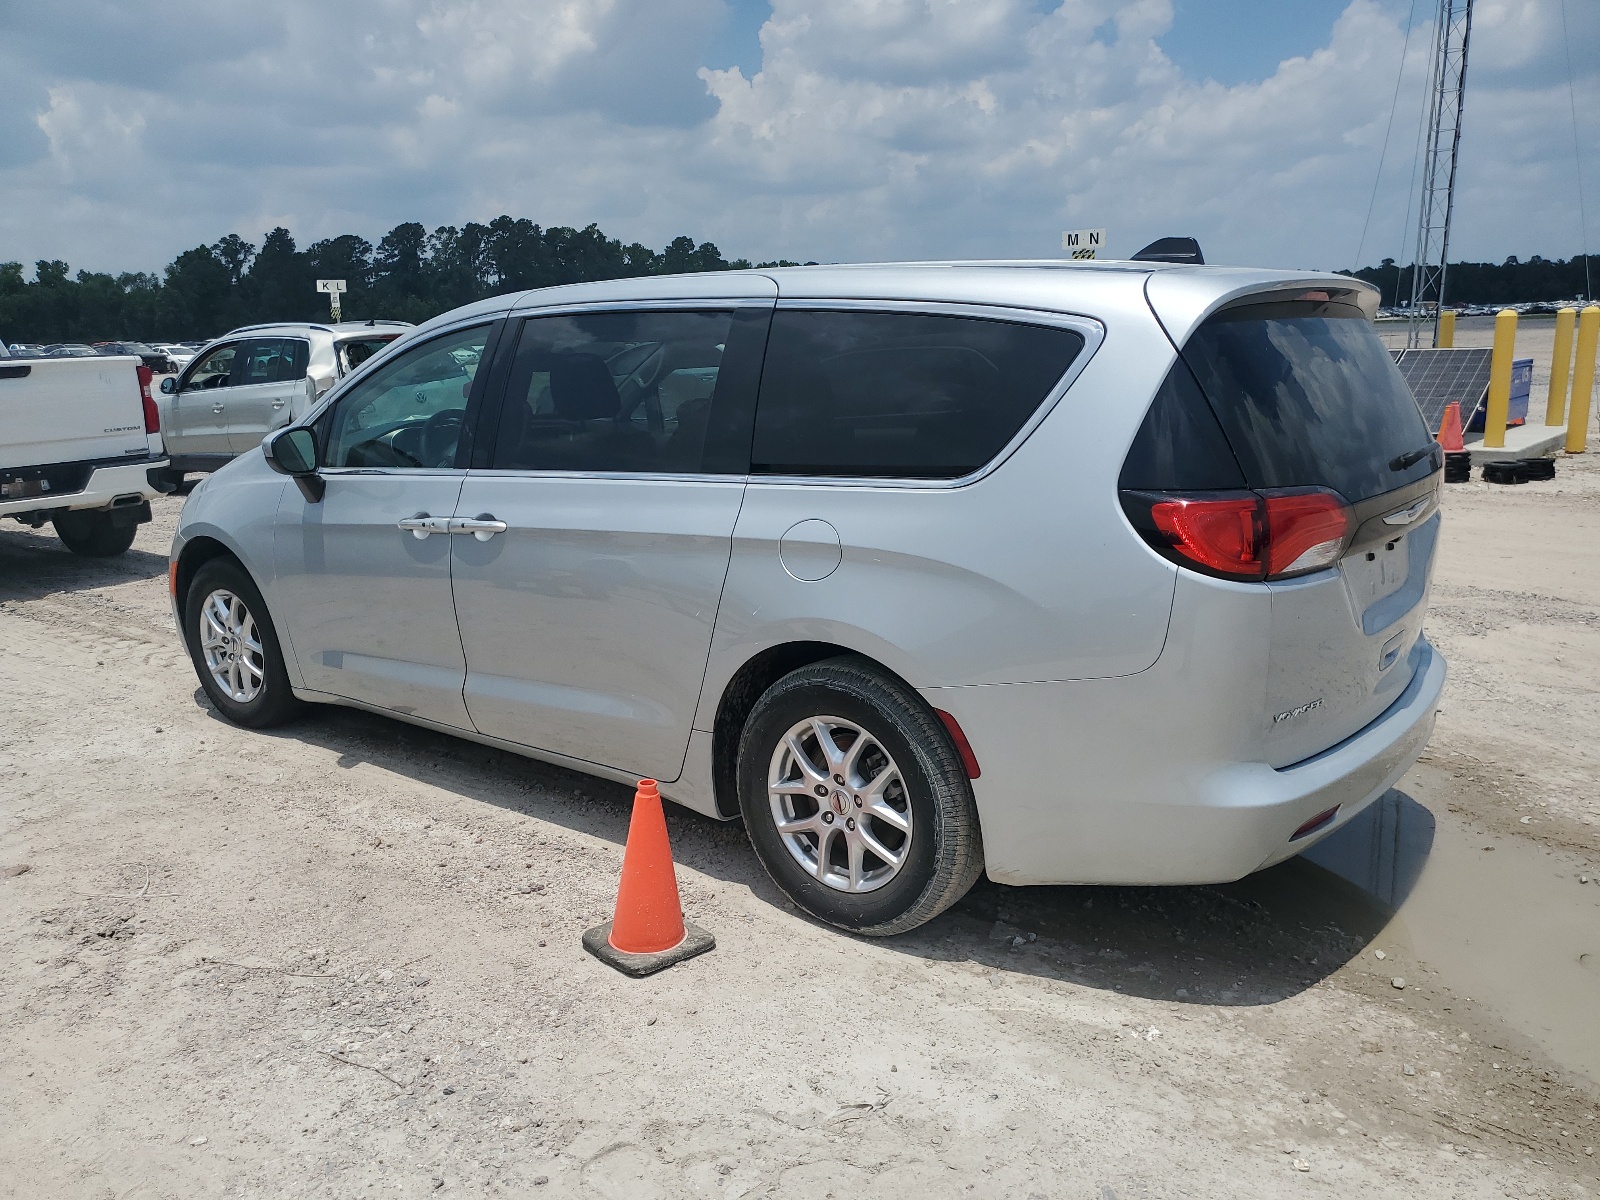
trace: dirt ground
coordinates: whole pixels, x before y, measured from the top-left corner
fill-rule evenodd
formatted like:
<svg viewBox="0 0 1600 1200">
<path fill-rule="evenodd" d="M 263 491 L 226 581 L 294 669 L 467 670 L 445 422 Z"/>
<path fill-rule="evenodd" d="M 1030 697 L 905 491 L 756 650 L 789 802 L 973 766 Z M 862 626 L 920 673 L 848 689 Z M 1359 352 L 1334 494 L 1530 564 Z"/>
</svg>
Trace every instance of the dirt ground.
<svg viewBox="0 0 1600 1200">
<path fill-rule="evenodd" d="M 719 939 L 716 951 L 644 981 L 627 980 L 581 951 L 581 931 L 609 916 L 628 812 L 624 789 L 368 715 L 329 708 L 267 735 L 230 727 L 208 709 L 167 615 L 164 554 L 182 501 L 164 500 L 129 555 L 104 563 L 70 557 L 47 532 L 0 529 L 0 781 L 0 1195 L 20 1197 L 358 1196 L 362 1195 L 924 1197 L 1583 1197 L 1600 1191 L 1600 803 L 1593 736 L 1600 711 L 1600 466 L 1590 455 L 1545 484 L 1451 486 L 1430 630 L 1454 667 L 1432 753 L 1343 842 L 1235 885 L 1205 888 L 978 889 L 954 911 L 900 940 L 856 940 L 801 918 L 764 878 L 739 829 L 668 807 L 686 909 Z"/>
</svg>

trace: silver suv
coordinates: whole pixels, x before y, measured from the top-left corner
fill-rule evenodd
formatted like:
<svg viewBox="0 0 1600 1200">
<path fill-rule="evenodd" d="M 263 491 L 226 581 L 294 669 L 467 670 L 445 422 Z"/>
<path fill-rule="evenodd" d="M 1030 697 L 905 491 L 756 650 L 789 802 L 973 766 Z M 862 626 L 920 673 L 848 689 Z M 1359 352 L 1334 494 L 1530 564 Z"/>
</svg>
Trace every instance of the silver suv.
<svg viewBox="0 0 1600 1200">
<path fill-rule="evenodd" d="M 187 471 L 213 471 L 241 453 L 255 449 L 266 434 L 300 419 L 333 384 L 413 326 L 406 322 L 372 321 L 335 324 L 281 323 L 254 325 L 235 329 L 187 359 L 180 373 L 161 381 L 161 429 L 171 454 L 173 482 L 180 482 Z"/>
<path fill-rule="evenodd" d="M 912 929 L 956 901 L 983 871 L 1005 883 L 1190 883 L 1231 880 L 1296 854 L 1350 818 L 1397 780 L 1429 738 L 1446 666 L 1421 633 L 1437 530 L 1442 455 L 1370 323 L 1378 293 L 1346 277 L 1187 266 L 1050 262 L 833 267 L 612 281 L 488 299 L 411 331 L 292 426 L 202 484 L 186 506 L 173 548 L 175 614 L 204 689 L 221 713 L 249 727 L 281 723 L 310 701 L 349 704 L 623 782 L 653 776 L 677 803 L 745 826 L 764 867 L 787 893 L 822 920 L 872 935 Z"/>
</svg>

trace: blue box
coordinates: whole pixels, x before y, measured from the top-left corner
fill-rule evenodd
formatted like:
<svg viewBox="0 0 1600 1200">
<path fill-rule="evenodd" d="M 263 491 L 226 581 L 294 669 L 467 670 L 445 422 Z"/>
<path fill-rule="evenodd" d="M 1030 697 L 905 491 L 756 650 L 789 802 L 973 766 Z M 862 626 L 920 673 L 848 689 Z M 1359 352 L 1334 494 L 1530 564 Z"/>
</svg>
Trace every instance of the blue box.
<svg viewBox="0 0 1600 1200">
<path fill-rule="evenodd" d="M 1527 358 L 1513 359 L 1511 375 L 1511 388 L 1508 409 L 1507 426 L 1512 427 L 1525 424 L 1529 408 L 1534 360 Z M 1478 407 L 1471 417 L 1466 427 L 1468 432 L 1482 432 L 1486 426 L 1487 402 Z"/>
<path fill-rule="evenodd" d="M 1533 360 L 1529 358 L 1513 359 L 1511 377 L 1511 387 L 1508 411 L 1508 426 L 1524 425 L 1528 415 L 1533 373 Z"/>
</svg>

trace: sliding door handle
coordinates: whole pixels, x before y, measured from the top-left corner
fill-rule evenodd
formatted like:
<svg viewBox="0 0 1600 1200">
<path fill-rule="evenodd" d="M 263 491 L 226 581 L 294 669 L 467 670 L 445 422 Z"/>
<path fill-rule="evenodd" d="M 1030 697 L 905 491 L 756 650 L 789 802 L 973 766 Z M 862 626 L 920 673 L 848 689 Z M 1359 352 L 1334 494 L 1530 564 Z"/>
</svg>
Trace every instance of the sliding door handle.
<svg viewBox="0 0 1600 1200">
<path fill-rule="evenodd" d="M 450 532 L 458 534 L 470 534 L 481 542 L 486 542 L 496 535 L 507 531 L 508 527 L 506 522 L 498 520 L 491 514 L 484 513 L 474 518 L 455 518 L 450 523 Z"/>
<path fill-rule="evenodd" d="M 397 528 L 410 532 L 419 540 L 424 539 L 433 533 L 446 534 L 451 532 L 451 523 L 448 518 L 431 516 L 426 513 L 419 513 L 411 517 L 397 521 Z"/>
</svg>

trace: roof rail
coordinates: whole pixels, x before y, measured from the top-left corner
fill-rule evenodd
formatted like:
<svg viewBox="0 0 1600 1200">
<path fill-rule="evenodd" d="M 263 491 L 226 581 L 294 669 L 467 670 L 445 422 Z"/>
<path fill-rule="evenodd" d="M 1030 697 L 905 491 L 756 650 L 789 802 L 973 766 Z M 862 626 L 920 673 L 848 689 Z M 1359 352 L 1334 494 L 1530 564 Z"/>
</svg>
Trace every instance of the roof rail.
<svg viewBox="0 0 1600 1200">
<path fill-rule="evenodd" d="M 305 328 L 321 331 L 332 332 L 329 326 L 313 322 L 303 322 L 283 321 L 248 325 L 235 328 L 220 336 L 228 337 L 247 332 L 258 330 L 288 327 Z"/>
</svg>

